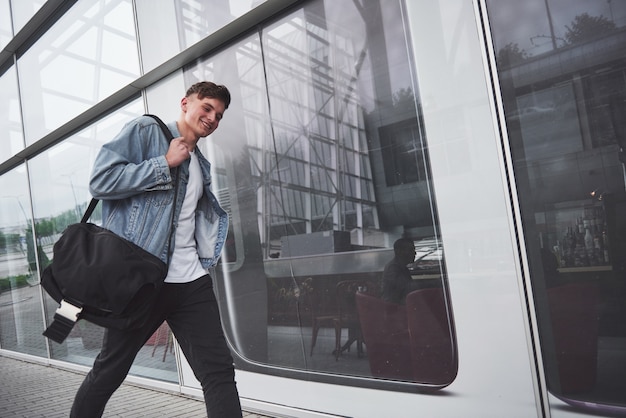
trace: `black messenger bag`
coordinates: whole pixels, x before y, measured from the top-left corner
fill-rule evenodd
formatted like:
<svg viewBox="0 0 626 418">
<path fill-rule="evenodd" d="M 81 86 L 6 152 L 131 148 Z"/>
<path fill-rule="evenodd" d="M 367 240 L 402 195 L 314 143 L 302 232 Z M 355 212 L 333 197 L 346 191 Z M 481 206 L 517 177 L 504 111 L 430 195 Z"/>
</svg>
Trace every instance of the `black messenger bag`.
<svg viewBox="0 0 626 418">
<path fill-rule="evenodd" d="M 83 319 L 106 328 L 129 329 L 138 328 L 144 324 L 167 274 L 167 265 L 157 257 L 131 242 L 108 230 L 87 221 L 98 203 L 98 199 L 92 199 L 80 223 L 69 225 L 54 245 L 52 263 L 44 269 L 41 281 L 42 286 L 51 297 L 60 304 L 49 327 L 42 334 L 55 342 L 61 343 L 65 340 L 78 320 Z M 174 137 L 162 121 L 153 115 L 147 115 L 156 118 L 170 141 Z"/>
</svg>

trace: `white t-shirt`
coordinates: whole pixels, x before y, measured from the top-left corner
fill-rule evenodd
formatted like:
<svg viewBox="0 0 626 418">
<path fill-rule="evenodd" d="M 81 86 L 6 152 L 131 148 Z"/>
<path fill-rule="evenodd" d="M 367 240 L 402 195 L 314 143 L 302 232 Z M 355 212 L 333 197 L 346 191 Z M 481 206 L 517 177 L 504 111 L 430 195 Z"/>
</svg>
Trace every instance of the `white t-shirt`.
<svg viewBox="0 0 626 418">
<path fill-rule="evenodd" d="M 175 233 L 175 247 L 170 261 L 168 273 L 165 282 L 170 283 L 187 283 L 207 274 L 207 272 L 200 263 L 196 248 L 195 231 L 195 214 L 198 201 L 203 193 L 202 176 L 198 158 L 193 151 L 191 153 L 189 172 L 189 181 L 187 187 L 178 222 L 178 226 Z"/>
</svg>

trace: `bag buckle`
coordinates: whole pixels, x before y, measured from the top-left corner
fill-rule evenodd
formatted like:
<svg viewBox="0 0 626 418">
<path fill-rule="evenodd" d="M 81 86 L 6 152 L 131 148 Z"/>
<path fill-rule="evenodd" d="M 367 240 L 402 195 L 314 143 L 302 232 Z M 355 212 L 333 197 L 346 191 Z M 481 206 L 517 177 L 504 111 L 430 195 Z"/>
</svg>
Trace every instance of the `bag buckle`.
<svg viewBox="0 0 626 418">
<path fill-rule="evenodd" d="M 57 309 L 55 313 L 74 322 L 78 321 L 78 315 L 82 312 L 83 308 L 74 305 L 67 301 L 63 299 L 60 305 Z"/>
</svg>

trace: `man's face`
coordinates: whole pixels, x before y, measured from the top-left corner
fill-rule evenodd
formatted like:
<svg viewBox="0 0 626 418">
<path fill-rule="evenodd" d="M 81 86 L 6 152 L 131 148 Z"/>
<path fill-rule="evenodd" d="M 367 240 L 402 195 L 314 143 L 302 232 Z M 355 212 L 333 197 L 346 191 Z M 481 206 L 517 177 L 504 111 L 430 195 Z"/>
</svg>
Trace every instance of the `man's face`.
<svg viewBox="0 0 626 418">
<path fill-rule="evenodd" d="M 200 99 L 194 94 L 181 100 L 181 106 L 185 114 L 184 120 L 187 126 L 194 134 L 198 138 L 205 137 L 211 134 L 217 129 L 225 111 L 225 104 L 219 99 L 208 97 Z"/>
</svg>

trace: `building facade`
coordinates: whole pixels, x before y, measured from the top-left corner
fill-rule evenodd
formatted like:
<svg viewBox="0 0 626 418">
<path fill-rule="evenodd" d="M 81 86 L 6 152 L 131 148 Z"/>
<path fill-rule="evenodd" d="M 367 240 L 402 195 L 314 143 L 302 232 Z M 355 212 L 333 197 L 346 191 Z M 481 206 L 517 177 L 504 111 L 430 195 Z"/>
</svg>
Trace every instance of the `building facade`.
<svg viewBox="0 0 626 418">
<path fill-rule="evenodd" d="M 198 144 L 212 164 L 213 190 L 230 217 L 229 237 L 220 263 L 212 273 L 227 336 L 234 354 L 243 405 L 283 416 L 382 416 L 395 404 L 403 417 L 425 409 L 434 415 L 535 416 L 620 413 L 626 408 L 626 257 L 626 189 L 626 2 L 579 0 L 404 0 L 119 0 L 31 1 L 0 0 L 0 126 L 6 134 L 0 154 L 0 353 L 83 370 L 91 365 L 101 343 L 104 330 L 81 320 L 62 345 L 41 336 L 58 306 L 40 287 L 40 273 L 54 257 L 53 246 L 67 225 L 79 221 L 89 201 L 88 180 L 96 153 L 130 120 L 147 112 L 174 120 L 187 86 L 208 79 L 229 87 L 233 100 L 217 132 Z M 140 351 L 128 379 L 196 396 L 199 386 L 165 323 Z M 394 242 L 401 237 L 414 241 L 417 255 L 408 268 L 417 291 L 401 306 L 377 308 L 386 264 L 394 257 Z M 100 222 L 98 209 L 91 221 Z"/>
</svg>

